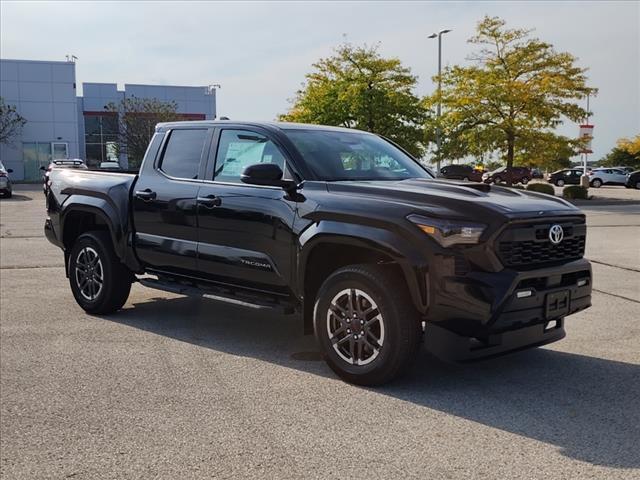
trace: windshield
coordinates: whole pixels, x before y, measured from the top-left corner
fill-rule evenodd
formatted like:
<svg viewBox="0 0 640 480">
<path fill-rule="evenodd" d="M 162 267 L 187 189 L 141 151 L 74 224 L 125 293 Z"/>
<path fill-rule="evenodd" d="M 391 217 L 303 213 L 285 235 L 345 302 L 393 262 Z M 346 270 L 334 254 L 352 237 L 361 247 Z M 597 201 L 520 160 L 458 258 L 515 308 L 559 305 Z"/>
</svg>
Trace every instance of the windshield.
<svg viewBox="0 0 640 480">
<path fill-rule="evenodd" d="M 392 144 L 375 135 L 358 132 L 352 132 L 289 129 L 284 131 L 300 152 L 308 166 L 319 179 L 326 181 L 359 180 L 399 180 L 411 178 L 434 178 L 414 160 Z"/>
</svg>

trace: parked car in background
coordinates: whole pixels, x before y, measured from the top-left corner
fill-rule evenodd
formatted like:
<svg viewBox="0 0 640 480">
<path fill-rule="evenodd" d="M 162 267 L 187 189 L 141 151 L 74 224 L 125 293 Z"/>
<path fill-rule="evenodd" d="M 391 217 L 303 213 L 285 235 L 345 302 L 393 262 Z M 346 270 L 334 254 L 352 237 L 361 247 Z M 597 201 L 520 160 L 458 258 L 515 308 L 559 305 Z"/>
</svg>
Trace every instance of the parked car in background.
<svg viewBox="0 0 640 480">
<path fill-rule="evenodd" d="M 82 159 L 58 159 L 53 161 L 46 167 L 41 167 L 41 169 L 44 173 L 43 174 L 43 189 L 46 195 L 47 186 L 49 181 L 50 173 L 54 166 L 62 168 L 71 168 L 87 170 L 87 166 Z"/>
<path fill-rule="evenodd" d="M 121 170 L 121 168 L 120 164 L 116 161 L 104 161 L 106 162 L 101 162 L 99 165 L 99 169 L 102 170 Z"/>
<path fill-rule="evenodd" d="M 640 189 L 640 170 L 637 170 L 632 172 L 627 175 L 627 179 L 625 183 L 625 187 L 630 188 Z"/>
<path fill-rule="evenodd" d="M 544 175 L 542 171 L 538 168 L 532 168 L 531 171 L 531 178 L 534 179 L 544 179 Z"/>
<path fill-rule="evenodd" d="M 482 173 L 470 165 L 447 165 L 449 166 L 442 167 L 440 171 L 440 178 L 468 181 L 482 182 Z"/>
<path fill-rule="evenodd" d="M 518 183 L 527 184 L 532 177 L 531 170 L 527 167 L 512 167 L 508 169 L 507 167 L 501 167 L 491 172 L 485 173 L 482 176 L 482 181 L 487 184 L 494 183 L 505 183 L 510 178 L 512 183 L 514 184 Z"/>
<path fill-rule="evenodd" d="M 13 173 L 13 169 L 6 169 L 0 161 L 0 193 L 3 197 L 10 198 L 12 195 L 12 184 L 8 174 Z"/>
<path fill-rule="evenodd" d="M 624 170 L 612 168 L 597 168 L 588 173 L 590 180 L 590 185 L 595 188 L 599 188 L 603 185 L 625 185 L 627 181 L 627 175 Z"/>
<path fill-rule="evenodd" d="M 635 170 L 634 167 L 624 166 L 618 166 L 612 168 L 622 170 L 627 174 L 631 173 Z"/>
<path fill-rule="evenodd" d="M 547 181 L 559 187 L 566 185 L 580 185 L 580 179 L 583 174 L 583 169 L 564 169 L 563 170 L 559 170 L 550 174 Z"/>
</svg>

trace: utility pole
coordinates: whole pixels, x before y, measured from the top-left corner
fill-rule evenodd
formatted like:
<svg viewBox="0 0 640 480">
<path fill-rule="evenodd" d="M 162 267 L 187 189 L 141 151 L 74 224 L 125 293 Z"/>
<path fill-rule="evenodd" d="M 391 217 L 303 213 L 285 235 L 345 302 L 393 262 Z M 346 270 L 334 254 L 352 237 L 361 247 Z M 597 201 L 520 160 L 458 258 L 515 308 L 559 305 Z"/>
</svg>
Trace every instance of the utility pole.
<svg viewBox="0 0 640 480">
<path fill-rule="evenodd" d="M 441 166 L 441 136 L 442 136 L 440 124 L 441 110 L 441 77 L 442 55 L 442 35 L 452 31 L 449 29 L 442 29 L 437 34 L 433 33 L 427 37 L 431 39 L 438 38 L 438 86 L 437 121 L 438 123 L 436 132 L 437 152 L 437 157 L 436 174 L 439 174 Z"/>
</svg>

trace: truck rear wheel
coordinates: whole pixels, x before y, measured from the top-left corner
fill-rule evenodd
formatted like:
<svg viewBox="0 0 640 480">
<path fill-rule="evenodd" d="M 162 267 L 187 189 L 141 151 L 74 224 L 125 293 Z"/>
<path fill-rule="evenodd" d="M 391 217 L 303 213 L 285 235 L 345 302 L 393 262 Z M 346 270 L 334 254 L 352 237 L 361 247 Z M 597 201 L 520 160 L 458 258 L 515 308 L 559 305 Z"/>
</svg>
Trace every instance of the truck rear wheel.
<svg viewBox="0 0 640 480">
<path fill-rule="evenodd" d="M 77 239 L 70 252 L 69 267 L 69 279 L 71 288 L 77 303 L 86 311 L 93 314 L 106 314 L 114 312 L 121 308 L 129 296 L 132 280 L 131 272 L 120 262 L 113 250 L 112 243 L 108 233 L 100 231 L 94 231 L 82 235 Z"/>
<path fill-rule="evenodd" d="M 421 322 L 401 277 L 393 268 L 381 265 L 352 265 L 337 270 L 321 286 L 314 306 L 314 332 L 328 365 L 339 377 L 351 383 L 362 385 L 379 385 L 390 381 L 398 376 L 412 363 L 421 339 Z"/>
</svg>

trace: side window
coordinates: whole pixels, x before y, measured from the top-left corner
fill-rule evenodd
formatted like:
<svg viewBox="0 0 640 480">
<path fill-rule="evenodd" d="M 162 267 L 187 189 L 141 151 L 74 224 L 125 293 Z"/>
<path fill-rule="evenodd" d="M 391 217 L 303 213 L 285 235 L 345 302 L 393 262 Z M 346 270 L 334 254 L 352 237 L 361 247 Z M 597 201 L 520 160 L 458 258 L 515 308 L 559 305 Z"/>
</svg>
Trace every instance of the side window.
<svg viewBox="0 0 640 480">
<path fill-rule="evenodd" d="M 172 177 L 188 179 L 197 179 L 198 175 L 201 157 L 207 134 L 207 129 L 176 129 L 171 131 L 170 136 L 161 161 L 160 170 Z"/>
<path fill-rule="evenodd" d="M 247 130 L 223 130 L 220 135 L 216 158 L 214 180 L 236 183 L 241 183 L 240 177 L 245 167 L 260 163 L 270 163 L 277 164 L 284 172 L 285 168 L 285 157 L 274 143 L 263 135 Z"/>
</svg>

